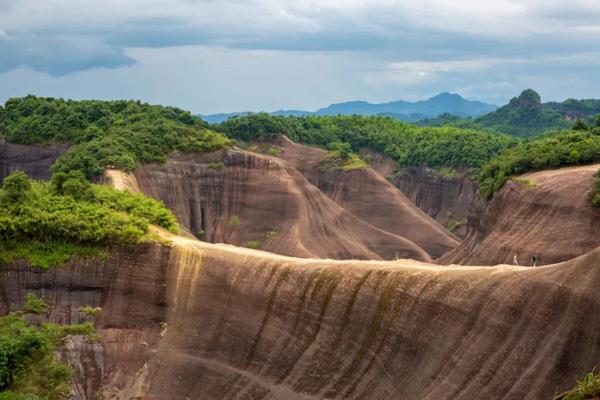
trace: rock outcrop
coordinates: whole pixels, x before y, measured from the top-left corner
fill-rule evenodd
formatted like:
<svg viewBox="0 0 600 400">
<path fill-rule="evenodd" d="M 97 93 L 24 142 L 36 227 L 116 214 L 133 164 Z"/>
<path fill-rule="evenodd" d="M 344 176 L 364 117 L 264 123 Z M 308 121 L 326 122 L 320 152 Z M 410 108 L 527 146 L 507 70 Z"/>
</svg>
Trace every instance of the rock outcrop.
<svg viewBox="0 0 600 400">
<path fill-rule="evenodd" d="M 22 170 L 28 173 L 28 175 L 34 179 L 41 179 L 46 180 L 50 178 L 50 167 L 66 150 L 68 145 L 43 146 L 35 145 L 19 145 L 6 143 L 0 137 L 0 184 L 7 175 L 16 170 Z"/>
<path fill-rule="evenodd" d="M 362 149 L 361 155 L 371 160 L 372 167 L 406 195 L 410 201 L 445 227 L 452 230 L 453 234 L 460 238 L 465 238 L 468 233 L 468 226 L 465 222 L 477 210 L 474 206 L 479 198 L 477 183 L 469 177 L 468 171 L 451 171 L 445 172 L 426 167 L 410 167 L 400 168 L 394 161 L 378 152 L 368 149 Z"/>
<path fill-rule="evenodd" d="M 102 364 L 104 398 L 185 399 L 225 400 L 244 399 L 358 399 L 383 400 L 401 399 L 470 400 L 475 398 L 496 399 L 544 399 L 571 386 L 573 381 L 597 366 L 600 359 L 600 269 L 600 248 L 566 263 L 539 268 L 499 267 L 441 267 L 410 261 L 340 261 L 291 258 L 262 252 L 174 237 L 172 249 L 153 246 L 113 249 L 108 260 L 77 257 L 66 265 L 43 273 L 20 263 L 0 266 L 0 313 L 21 308 L 28 290 L 46 298 L 52 307 L 49 319 L 61 322 L 79 322 L 78 306 L 89 305 L 103 308 L 95 323 L 103 337 Z"/>
<path fill-rule="evenodd" d="M 590 251 L 600 245 L 600 210 L 591 206 L 591 198 L 594 182 L 594 176 L 600 165 L 574 167 L 530 173 L 508 182 L 493 198 L 489 203 L 480 201 L 477 217 L 470 220 L 472 232 L 466 240 L 456 249 L 437 261 L 442 264 L 457 263 L 468 265 L 494 264 L 512 261 L 515 254 L 522 265 L 531 265 L 531 256 L 536 255 L 538 259 L 538 265 L 542 265 L 565 261 Z"/>
<path fill-rule="evenodd" d="M 280 136 L 275 143 L 279 150 L 278 155 L 300 170 L 312 184 L 343 208 L 353 215 L 376 227 L 411 240 L 429 253 L 432 257 L 436 258 L 458 246 L 458 240 L 445 228 L 412 203 L 406 196 L 379 173 L 372 168 L 362 168 L 345 171 L 321 168 L 319 163 L 327 153 L 322 149 L 296 144 L 284 136 Z"/>
<path fill-rule="evenodd" d="M 404 168 L 393 175 L 392 182 L 399 189 L 415 204 L 429 215 L 446 227 L 452 230 L 454 234 L 461 238 L 467 237 L 468 231 L 467 221 L 469 216 L 477 217 L 471 213 L 475 212 L 474 206 L 479 198 L 477 182 L 468 177 L 467 172 L 455 172 L 445 175 L 441 172 L 425 167 L 409 167 Z"/>
<path fill-rule="evenodd" d="M 308 181 L 297 169 L 280 159 L 239 150 L 231 150 L 203 155 L 181 155 L 173 157 L 165 164 L 140 166 L 134 173 L 140 189 L 146 194 L 163 201 L 175 214 L 183 225 L 197 237 L 210 242 L 259 247 L 279 254 L 306 257 L 349 259 L 382 259 L 409 258 L 426 261 L 431 259 L 430 255 L 413 241 L 381 229 L 355 216 L 335 203 Z"/>
</svg>

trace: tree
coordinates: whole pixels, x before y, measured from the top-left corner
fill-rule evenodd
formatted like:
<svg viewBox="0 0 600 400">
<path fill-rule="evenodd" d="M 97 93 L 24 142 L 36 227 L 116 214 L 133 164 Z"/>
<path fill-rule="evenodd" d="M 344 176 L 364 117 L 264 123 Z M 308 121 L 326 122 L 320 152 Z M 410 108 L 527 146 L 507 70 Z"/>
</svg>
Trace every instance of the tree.
<svg viewBox="0 0 600 400">
<path fill-rule="evenodd" d="M 586 123 L 586 122 L 581 119 L 577 119 L 577 120 L 573 126 L 573 130 L 581 131 L 585 131 L 589 130 L 589 126 Z"/>
<path fill-rule="evenodd" d="M 51 179 L 51 185 L 52 191 L 56 194 L 70 196 L 78 200 L 86 200 L 91 201 L 94 196 L 93 191 L 89 182 L 81 171 L 77 170 L 72 170 L 67 173 L 63 172 L 54 173 Z"/>
<path fill-rule="evenodd" d="M 596 127 L 600 128 L 600 116 L 599 114 L 596 120 Z"/>
<path fill-rule="evenodd" d="M 32 185 L 31 179 L 29 178 L 25 172 L 18 170 L 5 177 L 2 188 L 3 190 L 3 198 L 10 202 L 17 202 L 22 201 L 25 197 L 28 191 L 31 189 Z"/>
</svg>

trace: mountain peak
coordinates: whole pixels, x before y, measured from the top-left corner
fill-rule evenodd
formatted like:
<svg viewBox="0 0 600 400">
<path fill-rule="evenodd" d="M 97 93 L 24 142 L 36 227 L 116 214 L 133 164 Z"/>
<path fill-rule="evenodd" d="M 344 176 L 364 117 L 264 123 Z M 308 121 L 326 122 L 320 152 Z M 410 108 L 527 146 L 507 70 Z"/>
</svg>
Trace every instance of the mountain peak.
<svg viewBox="0 0 600 400">
<path fill-rule="evenodd" d="M 509 104 L 516 107 L 530 109 L 542 109 L 542 104 L 540 95 L 535 91 L 531 89 L 525 89 L 519 96 L 512 99 Z"/>
</svg>

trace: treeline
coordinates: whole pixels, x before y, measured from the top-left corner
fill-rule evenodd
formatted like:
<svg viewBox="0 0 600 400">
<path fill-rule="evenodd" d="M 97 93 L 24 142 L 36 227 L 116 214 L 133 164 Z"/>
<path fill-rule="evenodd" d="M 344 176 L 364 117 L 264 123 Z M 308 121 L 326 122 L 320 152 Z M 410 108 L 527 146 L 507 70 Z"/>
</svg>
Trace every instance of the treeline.
<svg viewBox="0 0 600 400">
<path fill-rule="evenodd" d="M 596 163 L 600 161 L 600 117 L 596 127 L 590 127 L 581 121 L 576 123 L 573 130 L 551 133 L 535 139 L 522 142 L 500 154 L 484 165 L 479 176 L 480 192 L 486 198 L 491 198 L 496 190 L 500 189 L 510 177 L 532 171 L 558 168 L 564 166 Z"/>
<path fill-rule="evenodd" d="M 478 168 L 495 155 L 514 144 L 516 140 L 507 136 L 451 127 L 419 127 L 386 117 L 374 116 L 316 116 L 294 117 L 273 116 L 268 114 L 260 113 L 230 119 L 213 127 L 232 138 L 246 142 L 254 140 L 268 140 L 282 134 L 294 141 L 329 148 L 334 143 L 348 143 L 355 152 L 366 147 L 382 152 L 403 166 L 424 165 L 435 167 L 449 167 L 453 168 L 470 167 Z"/>
<path fill-rule="evenodd" d="M 172 107 L 155 106 L 135 101 L 120 100 L 116 101 L 78 101 L 29 96 L 25 97 L 9 99 L 0 111 L 0 131 L 8 142 L 23 144 L 42 144 L 64 142 L 74 144 L 52 169 L 57 172 L 67 172 L 74 169 L 80 170 L 89 178 L 98 177 L 108 166 L 130 171 L 140 162 L 164 162 L 169 153 L 176 150 L 190 152 L 207 152 L 223 148 L 229 145 L 229 140 L 222 135 L 210 130 L 206 123 L 188 112 Z"/>
</svg>

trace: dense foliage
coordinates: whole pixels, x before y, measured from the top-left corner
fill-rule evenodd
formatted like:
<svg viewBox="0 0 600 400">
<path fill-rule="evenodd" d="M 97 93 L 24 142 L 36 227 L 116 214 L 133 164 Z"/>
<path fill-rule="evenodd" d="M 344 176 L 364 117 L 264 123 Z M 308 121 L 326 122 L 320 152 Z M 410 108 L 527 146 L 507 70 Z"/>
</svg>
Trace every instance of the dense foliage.
<svg viewBox="0 0 600 400">
<path fill-rule="evenodd" d="M 594 163 L 600 161 L 600 127 L 589 130 L 574 130 L 549 134 L 533 140 L 523 142 L 507 150 L 493 159 L 482 168 L 479 178 L 480 186 L 480 191 L 485 198 L 490 198 L 496 190 L 502 187 L 507 180 L 512 176 L 531 171 L 557 168 L 562 166 Z"/>
<path fill-rule="evenodd" d="M 34 264 L 41 267 L 47 267 L 64 259 L 67 254 L 94 253 L 94 249 L 82 250 L 81 245 L 103 245 L 113 243 L 134 243 L 146 236 L 149 224 L 155 224 L 172 231 L 177 231 L 177 222 L 171 212 L 161 203 L 146 197 L 125 191 L 118 191 L 105 186 L 90 184 L 80 171 L 72 171 L 68 174 L 57 173 L 49 183 L 31 181 L 22 171 L 17 171 L 5 178 L 0 194 L 0 251 L 4 260 L 11 257 L 25 256 Z"/>
<path fill-rule="evenodd" d="M 581 381 L 577 381 L 576 385 L 573 389 L 555 396 L 553 400 L 589 400 L 598 399 L 600 396 L 600 376 L 594 371 L 587 374 Z"/>
<path fill-rule="evenodd" d="M 543 105 L 539 95 L 534 91 L 529 89 L 522 92 L 520 96 L 511 99 L 509 103 L 493 112 L 477 118 L 473 122 L 475 126 L 490 129 L 500 132 L 522 137 L 532 137 L 543 133 L 549 130 L 566 129 L 570 127 L 571 123 L 563 116 L 556 111 Z"/>
<path fill-rule="evenodd" d="M 425 165 L 433 167 L 479 167 L 492 157 L 513 144 L 515 140 L 506 136 L 461 129 L 454 127 L 419 127 L 388 118 L 376 116 L 324 116 L 284 117 L 265 114 L 253 114 L 241 117 L 232 118 L 215 127 L 236 140 L 246 141 L 271 139 L 283 133 L 296 142 L 316 145 L 328 148 L 333 143 L 348 143 L 354 151 L 367 147 L 384 153 L 403 166 L 414 165 Z"/>
<path fill-rule="evenodd" d="M 54 356 L 54 351 L 60 340 L 70 334 L 80 334 L 95 338 L 94 328 L 91 324 L 71 325 L 43 324 L 39 327 L 28 325 L 19 313 L 0 317 L 0 400 L 56 400 L 68 398 L 70 391 L 69 381 L 72 371 L 67 365 L 56 360 Z"/>
<path fill-rule="evenodd" d="M 114 101 L 78 101 L 28 96 L 23 98 L 14 98 L 7 101 L 3 112 L 0 113 L 0 130 L 8 142 L 26 144 L 41 144 L 63 142 L 74 144 L 69 150 L 55 165 L 53 170 L 57 172 L 67 172 L 74 169 L 80 170 L 89 178 L 101 175 L 104 169 L 109 166 L 129 171 L 133 169 L 138 162 L 164 162 L 169 153 L 176 150 L 190 152 L 205 152 L 220 149 L 228 145 L 230 141 L 225 137 L 210 130 L 205 122 L 186 111 L 171 107 L 154 106 L 139 102 L 122 100 Z"/>
</svg>

